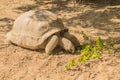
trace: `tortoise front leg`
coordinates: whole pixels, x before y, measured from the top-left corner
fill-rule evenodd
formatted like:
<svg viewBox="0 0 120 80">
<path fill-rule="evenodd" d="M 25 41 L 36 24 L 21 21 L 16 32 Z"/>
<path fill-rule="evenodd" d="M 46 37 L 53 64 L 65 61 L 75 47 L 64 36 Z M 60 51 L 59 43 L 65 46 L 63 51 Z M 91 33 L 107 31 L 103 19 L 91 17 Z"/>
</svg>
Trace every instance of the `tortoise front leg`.
<svg viewBox="0 0 120 80">
<path fill-rule="evenodd" d="M 57 35 L 53 35 L 48 42 L 45 48 L 45 52 L 47 53 L 51 53 L 56 46 L 57 46 L 58 42 L 58 40 L 59 40 Z"/>
<path fill-rule="evenodd" d="M 80 46 L 80 43 L 78 39 L 73 35 L 68 32 L 67 32 L 63 34 L 63 36 L 71 41 L 74 45 L 76 47 Z"/>
<path fill-rule="evenodd" d="M 60 46 L 68 52 L 73 53 L 75 52 L 75 48 L 72 42 L 68 39 L 64 37 L 62 37 L 61 39 L 60 37 L 59 46 Z"/>
</svg>

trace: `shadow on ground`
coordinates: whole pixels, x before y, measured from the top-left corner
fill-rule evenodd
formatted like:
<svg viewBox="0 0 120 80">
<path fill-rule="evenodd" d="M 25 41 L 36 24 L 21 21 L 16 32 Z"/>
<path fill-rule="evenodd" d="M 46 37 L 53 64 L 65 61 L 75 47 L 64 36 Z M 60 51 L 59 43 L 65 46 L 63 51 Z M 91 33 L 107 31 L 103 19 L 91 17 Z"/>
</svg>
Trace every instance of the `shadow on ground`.
<svg viewBox="0 0 120 80">
<path fill-rule="evenodd" d="M 14 19 L 11 19 L 6 17 L 4 18 L 0 18 L 0 22 L 4 22 L 4 24 L 1 24 L 0 27 L 0 31 L 7 31 L 11 30 L 13 23 Z"/>
<path fill-rule="evenodd" d="M 118 8 L 111 8 L 100 10 L 94 10 L 86 11 L 85 13 L 79 14 L 76 16 L 69 19 L 66 19 L 67 22 L 68 20 L 69 27 L 71 25 L 75 26 L 76 25 L 80 25 L 84 28 L 87 28 L 92 27 L 107 31 L 113 31 L 120 32 L 120 7 Z M 71 23 L 75 21 L 74 20 L 78 20 L 78 23 L 74 24 L 76 23 Z"/>
<path fill-rule="evenodd" d="M 92 27 L 96 29 L 102 30 L 108 32 L 118 32 L 116 33 L 120 32 L 120 7 L 119 5 L 120 5 L 120 1 L 118 0 L 114 0 L 116 1 L 110 0 L 111 1 L 106 0 L 105 2 L 101 2 L 101 0 L 95 0 L 97 1 L 91 0 L 88 1 L 90 2 L 86 2 L 84 1 L 83 3 L 79 3 L 79 5 L 70 7 L 69 8 L 68 3 L 71 1 L 69 0 L 55 0 L 47 1 L 49 0 L 42 1 L 38 0 L 34 0 L 35 2 L 35 4 L 33 5 L 26 5 L 16 8 L 16 9 L 21 11 L 24 12 L 25 12 L 32 9 L 37 8 L 41 6 L 52 5 L 52 6 L 50 9 L 49 7 L 47 8 L 46 9 L 51 11 L 57 13 L 61 11 L 69 13 L 72 12 L 79 12 L 79 9 L 76 8 L 81 8 L 78 6 L 84 5 L 84 7 L 89 6 L 93 9 L 91 10 L 89 10 L 84 12 L 80 14 L 79 13 L 75 16 L 72 17 L 68 19 L 64 19 L 63 21 L 65 21 L 67 23 L 68 27 L 71 26 L 82 26 L 82 28 L 86 28 L 88 29 Z M 116 37 L 115 40 L 117 39 L 117 43 L 120 43 L 120 37 Z M 103 33 L 99 32 L 95 34 L 103 35 L 107 35 L 105 34 L 101 34 Z M 107 6 L 112 6 L 110 7 L 104 8 Z M 113 7 L 115 6 L 119 6 L 119 7 Z"/>
</svg>

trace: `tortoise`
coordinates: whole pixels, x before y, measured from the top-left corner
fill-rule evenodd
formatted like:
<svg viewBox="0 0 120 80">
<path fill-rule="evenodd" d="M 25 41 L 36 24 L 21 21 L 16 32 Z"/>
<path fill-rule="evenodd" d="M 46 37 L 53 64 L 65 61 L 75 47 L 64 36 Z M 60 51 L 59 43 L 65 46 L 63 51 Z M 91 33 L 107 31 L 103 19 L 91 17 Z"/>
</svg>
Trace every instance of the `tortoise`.
<svg viewBox="0 0 120 80">
<path fill-rule="evenodd" d="M 7 33 L 6 37 L 6 41 L 9 43 L 13 43 L 19 46 L 26 48 L 35 50 L 38 49 L 45 49 L 46 54 L 47 53 L 51 53 L 57 46 L 59 46 L 67 51 L 71 53 L 74 53 L 75 49 L 75 44 L 73 44 L 73 42 L 69 39 L 72 38 L 69 34 L 68 29 L 64 27 L 62 20 L 59 18 L 53 13 L 47 10 L 43 10 L 35 9 L 36 10 L 31 10 L 26 12 L 21 15 L 15 20 L 12 28 L 10 32 Z"/>
</svg>

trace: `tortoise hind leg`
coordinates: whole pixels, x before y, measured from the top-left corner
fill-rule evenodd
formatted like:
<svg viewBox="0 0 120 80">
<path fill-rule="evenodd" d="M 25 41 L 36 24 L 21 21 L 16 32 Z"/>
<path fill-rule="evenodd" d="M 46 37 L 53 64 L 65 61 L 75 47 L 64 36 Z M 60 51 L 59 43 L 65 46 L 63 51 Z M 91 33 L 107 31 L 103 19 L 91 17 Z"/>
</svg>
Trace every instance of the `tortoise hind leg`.
<svg viewBox="0 0 120 80">
<path fill-rule="evenodd" d="M 47 53 L 51 53 L 56 46 L 57 46 L 58 42 L 58 36 L 57 35 L 53 35 L 48 42 L 45 48 L 45 52 Z"/>
</svg>

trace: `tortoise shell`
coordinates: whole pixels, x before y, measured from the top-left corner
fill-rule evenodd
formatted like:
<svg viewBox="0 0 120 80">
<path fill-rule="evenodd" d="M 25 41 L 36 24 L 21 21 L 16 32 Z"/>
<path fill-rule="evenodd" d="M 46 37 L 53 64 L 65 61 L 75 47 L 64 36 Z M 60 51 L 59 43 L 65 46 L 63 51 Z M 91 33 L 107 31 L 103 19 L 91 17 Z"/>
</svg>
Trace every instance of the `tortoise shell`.
<svg viewBox="0 0 120 80">
<path fill-rule="evenodd" d="M 32 10 L 24 13 L 18 17 L 15 21 L 11 31 L 7 34 L 10 36 L 10 40 L 11 42 L 23 47 L 33 49 L 37 49 L 41 48 L 47 39 L 51 36 L 56 33 L 63 32 L 67 31 L 68 29 L 64 27 L 64 26 L 61 19 L 60 19 L 53 13 L 49 11 L 45 10 L 44 10 L 34 9 L 36 10 Z"/>
</svg>

